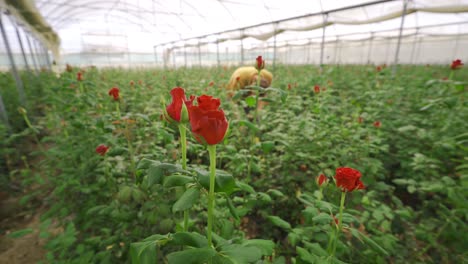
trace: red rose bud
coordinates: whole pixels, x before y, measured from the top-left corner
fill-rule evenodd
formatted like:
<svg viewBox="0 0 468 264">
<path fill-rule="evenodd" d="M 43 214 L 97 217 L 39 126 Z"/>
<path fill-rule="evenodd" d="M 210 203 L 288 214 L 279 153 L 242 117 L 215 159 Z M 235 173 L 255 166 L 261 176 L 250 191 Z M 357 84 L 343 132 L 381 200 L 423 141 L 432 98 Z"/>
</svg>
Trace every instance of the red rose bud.
<svg viewBox="0 0 468 264">
<path fill-rule="evenodd" d="M 291 84 L 288 84 L 288 90 L 291 90 L 292 88 Z"/>
<path fill-rule="evenodd" d="M 83 79 L 82 72 L 78 72 L 77 75 L 77 81 L 82 81 Z"/>
<path fill-rule="evenodd" d="M 108 152 L 109 148 L 110 147 L 108 147 L 103 144 L 102 144 L 98 146 L 97 145 L 95 152 L 96 150 L 96 153 L 102 156 L 103 156 Z"/>
<path fill-rule="evenodd" d="M 377 72 L 379 72 L 383 69 L 382 68 L 381 66 L 377 66 L 376 69 Z"/>
<path fill-rule="evenodd" d="M 198 106 L 188 106 L 192 131 L 197 141 L 203 144 L 214 145 L 220 143 L 224 138 L 229 125 L 223 111 L 218 108 L 220 104 L 220 100 L 211 96 L 203 95 L 197 98 Z"/>
<path fill-rule="evenodd" d="M 236 82 L 239 82 L 240 80 L 240 76 L 236 77 Z"/>
<path fill-rule="evenodd" d="M 456 59 L 458 60 L 454 60 L 451 65 L 451 69 L 454 70 L 460 69 L 464 64 L 462 63 L 460 59 Z"/>
<path fill-rule="evenodd" d="M 214 82 L 212 80 L 209 84 L 210 87 L 214 86 Z"/>
<path fill-rule="evenodd" d="M 363 123 L 364 119 L 360 116 L 358 118 L 358 123 Z"/>
<path fill-rule="evenodd" d="M 195 98 L 194 96 L 190 96 L 190 99 L 187 99 L 185 93 L 184 89 L 180 87 L 176 87 L 172 89 L 170 93 L 172 97 L 172 101 L 171 104 L 166 107 L 166 111 L 169 117 L 173 120 L 177 122 L 187 122 L 189 121 L 189 117 L 188 112 L 185 113 L 187 114 L 182 115 L 183 109 L 183 105 L 185 105 L 185 110 L 186 112 L 188 107 L 192 105 L 193 101 Z M 182 121 L 181 120 L 181 116 L 183 116 Z"/>
<path fill-rule="evenodd" d="M 379 121 L 375 121 L 373 124 L 374 127 L 379 128 L 381 127 L 381 122 Z"/>
<path fill-rule="evenodd" d="M 336 181 L 336 186 L 340 188 L 344 192 L 352 192 L 353 190 L 360 189 L 364 189 L 365 187 L 363 183 L 361 182 L 360 177 L 361 179 L 361 174 L 359 171 L 352 168 L 346 167 L 343 167 L 336 169 L 335 179 Z"/>
<path fill-rule="evenodd" d="M 314 91 L 315 93 L 319 93 L 320 91 L 320 86 L 319 85 L 315 85 L 314 87 Z"/>
<path fill-rule="evenodd" d="M 328 183 L 328 179 L 324 174 L 320 174 L 320 175 L 316 177 L 316 183 L 317 183 L 319 187 L 326 186 Z"/>
<path fill-rule="evenodd" d="M 131 80 L 129 84 L 131 85 L 129 86 L 134 86 L 135 84 L 136 83 L 132 80 L 132 82 Z"/>
<path fill-rule="evenodd" d="M 262 57 L 263 56 L 258 56 L 256 59 L 256 68 L 257 70 L 261 70 L 264 69 L 265 63 L 265 62 Z"/>
<path fill-rule="evenodd" d="M 114 87 L 110 89 L 108 93 L 110 97 L 111 95 L 115 101 L 118 101 L 120 97 L 119 94 L 119 89 L 116 87 Z"/>
</svg>

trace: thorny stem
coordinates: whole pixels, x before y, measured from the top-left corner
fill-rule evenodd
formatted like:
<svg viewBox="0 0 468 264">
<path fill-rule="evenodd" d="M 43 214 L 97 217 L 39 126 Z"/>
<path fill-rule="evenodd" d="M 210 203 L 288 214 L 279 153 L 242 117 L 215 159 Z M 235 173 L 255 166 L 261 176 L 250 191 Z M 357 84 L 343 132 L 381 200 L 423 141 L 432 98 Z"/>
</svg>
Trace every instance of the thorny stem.
<svg viewBox="0 0 468 264">
<path fill-rule="evenodd" d="M 207 232 L 208 246 L 212 248 L 212 235 L 213 221 L 214 199 L 215 178 L 216 170 L 216 145 L 208 145 L 208 149 L 210 158 L 210 183 L 209 187 L 208 204 L 208 211 Z"/>
<path fill-rule="evenodd" d="M 185 170 L 187 169 L 187 147 L 186 134 L 186 130 L 183 124 L 179 123 L 178 128 L 179 126 L 180 140 L 181 147 L 182 165 L 182 169 Z M 183 213 L 184 220 L 183 225 L 183 231 L 186 232 L 188 231 L 188 220 L 189 216 L 188 213 L 188 209 L 185 209 Z"/>
</svg>

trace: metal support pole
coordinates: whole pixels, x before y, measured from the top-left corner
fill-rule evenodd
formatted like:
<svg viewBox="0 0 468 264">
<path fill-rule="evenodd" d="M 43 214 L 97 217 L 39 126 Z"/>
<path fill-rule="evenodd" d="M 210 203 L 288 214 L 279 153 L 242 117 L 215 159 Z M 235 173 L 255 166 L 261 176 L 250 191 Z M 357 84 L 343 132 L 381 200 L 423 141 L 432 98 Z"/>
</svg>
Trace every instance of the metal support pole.
<svg viewBox="0 0 468 264">
<path fill-rule="evenodd" d="M 245 64 L 244 63 L 244 46 L 243 42 L 244 36 L 243 31 L 242 29 L 240 38 L 241 42 L 241 65 Z"/>
<path fill-rule="evenodd" d="M 370 64 L 371 62 L 371 57 L 373 45 L 374 33 L 375 32 L 371 32 L 370 41 L 369 39 L 370 44 L 369 42 L 369 47 L 367 57 L 367 64 Z"/>
<path fill-rule="evenodd" d="M 410 61 L 411 64 L 414 64 L 414 60 L 415 50 L 418 39 L 419 28 L 417 28 L 415 34 L 414 42 L 413 43 L 411 52 Z"/>
<path fill-rule="evenodd" d="M 0 95 L 0 117 L 1 117 L 4 124 L 8 131 L 11 132 L 11 127 L 8 119 L 8 115 L 6 110 L 4 104 L 1 94 Z"/>
<path fill-rule="evenodd" d="M 30 55 L 32 59 L 35 70 L 37 72 L 39 71 L 38 67 L 38 63 L 37 63 L 36 59 L 29 36 L 26 36 L 26 38 L 27 40 L 30 53 Z"/>
<path fill-rule="evenodd" d="M 186 49 L 186 45 L 185 43 L 183 47 L 184 61 L 184 67 L 187 68 L 187 54 Z"/>
<path fill-rule="evenodd" d="M 52 68 L 52 66 L 50 60 L 48 50 L 42 45 L 41 45 L 45 56 L 46 62 L 48 66 L 49 70 L 53 69 Z"/>
<path fill-rule="evenodd" d="M 200 68 L 202 65 L 201 54 L 200 39 L 198 42 L 198 56 L 199 64 Z"/>
<path fill-rule="evenodd" d="M 337 55 L 338 51 L 338 44 L 339 38 L 340 37 L 336 36 L 335 44 L 334 53 L 333 63 L 336 64 L 338 64 L 337 59 L 338 55 L 337 57 L 338 53 Z"/>
<path fill-rule="evenodd" d="M 173 53 L 172 57 L 173 67 L 176 68 L 176 51 L 175 47 L 172 51 L 172 55 Z"/>
<path fill-rule="evenodd" d="M 0 28 L 5 45 L 6 50 L 8 55 L 11 67 L 12 73 L 14 77 L 15 80 L 20 102 L 23 106 L 26 106 L 26 96 L 25 96 L 23 83 L 20 77 L 16 67 L 12 53 L 6 33 L 6 32 L 3 25 L 2 16 L 0 12 Z"/>
<path fill-rule="evenodd" d="M 461 34 L 460 29 L 460 25 L 458 25 L 458 33 L 456 38 L 454 47 L 453 52 L 452 58 L 456 59 L 457 57 L 459 42 L 460 36 Z"/>
<path fill-rule="evenodd" d="M 158 65 L 158 61 L 157 50 L 157 46 L 155 46 L 153 47 L 154 53 L 156 67 Z"/>
<path fill-rule="evenodd" d="M 324 52 L 325 37 L 326 31 L 326 26 L 328 19 L 328 13 L 324 13 L 323 16 L 323 25 L 322 30 L 323 28 L 322 35 L 320 57 L 320 66 L 321 68 L 323 64 Z"/>
<path fill-rule="evenodd" d="M 220 66 L 220 61 L 219 46 L 219 40 L 217 40 L 216 43 L 216 48 L 217 64 L 218 69 Z"/>
<path fill-rule="evenodd" d="M 30 69 L 27 60 L 23 44 L 21 38 L 20 33 L 18 27 L 18 25 L 15 25 L 15 27 L 17 38 L 19 43 L 23 58 L 25 65 L 26 70 L 29 71 L 30 71 Z"/>
<path fill-rule="evenodd" d="M 35 39 L 33 39 L 33 45 L 36 53 L 38 57 L 39 67 L 40 65 L 40 69 L 41 71 L 44 64 L 43 58 L 41 52 L 40 54 L 40 49 L 38 47 L 38 41 Z"/>
<path fill-rule="evenodd" d="M 275 70 L 277 57 L 277 29 L 278 23 L 275 23 L 274 28 L 275 32 L 274 32 L 273 55 L 273 70 Z"/>
<path fill-rule="evenodd" d="M 396 72 L 399 56 L 401 41 L 403 28 L 404 24 L 408 1 L 407 0 L 403 0 L 403 8 L 401 22 L 399 33 L 396 50 L 393 68 L 392 71 L 392 75 L 394 76 Z"/>
</svg>

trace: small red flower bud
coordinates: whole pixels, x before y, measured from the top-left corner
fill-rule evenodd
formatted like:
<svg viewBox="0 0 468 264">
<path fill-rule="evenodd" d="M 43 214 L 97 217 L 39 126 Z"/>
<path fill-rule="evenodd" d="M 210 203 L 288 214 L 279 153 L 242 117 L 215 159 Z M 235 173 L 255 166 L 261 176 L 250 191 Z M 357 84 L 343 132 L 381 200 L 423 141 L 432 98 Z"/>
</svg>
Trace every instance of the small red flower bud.
<svg viewBox="0 0 468 264">
<path fill-rule="evenodd" d="M 131 85 L 129 86 L 134 86 L 135 84 L 136 83 L 132 80 L 132 82 L 131 80 L 129 84 Z"/>
<path fill-rule="evenodd" d="M 212 80 L 209 84 L 210 87 L 214 86 L 214 82 Z"/>
<path fill-rule="evenodd" d="M 381 127 L 381 122 L 379 121 L 375 121 L 373 124 L 374 127 L 379 128 Z"/>
<path fill-rule="evenodd" d="M 381 66 L 377 66 L 376 69 L 377 72 L 379 72 L 383 69 L 382 68 Z"/>
<path fill-rule="evenodd" d="M 118 101 L 120 97 L 119 94 L 119 88 L 115 87 L 114 87 L 110 89 L 108 93 L 110 97 L 111 96 L 113 97 L 115 101 Z"/>
<path fill-rule="evenodd" d="M 256 68 L 257 70 L 261 70 L 264 69 L 265 65 L 265 61 L 263 60 L 262 56 L 258 56 L 256 59 Z"/>
<path fill-rule="evenodd" d="M 316 177 L 316 183 L 317 183 L 319 187 L 326 185 L 328 183 L 328 179 L 324 174 L 320 174 L 320 175 Z"/>
<path fill-rule="evenodd" d="M 291 84 L 288 84 L 288 90 L 291 90 L 292 88 Z"/>
<path fill-rule="evenodd" d="M 451 69 L 454 70 L 460 69 L 464 64 L 462 63 L 460 59 L 456 59 L 458 60 L 454 60 L 451 65 Z"/>
<path fill-rule="evenodd" d="M 108 152 L 109 148 L 110 147 L 108 147 L 103 144 L 102 144 L 98 146 L 97 146 L 95 150 L 97 154 L 98 154 L 102 156 L 103 156 Z"/>
<path fill-rule="evenodd" d="M 360 116 L 358 118 L 358 123 L 363 123 L 364 119 Z"/>
<path fill-rule="evenodd" d="M 77 81 L 82 81 L 83 79 L 83 78 L 82 74 L 83 76 L 82 72 L 78 72 L 77 75 Z"/>
<path fill-rule="evenodd" d="M 320 91 L 320 86 L 319 85 L 315 85 L 314 87 L 314 91 L 315 93 L 319 93 Z"/>
</svg>

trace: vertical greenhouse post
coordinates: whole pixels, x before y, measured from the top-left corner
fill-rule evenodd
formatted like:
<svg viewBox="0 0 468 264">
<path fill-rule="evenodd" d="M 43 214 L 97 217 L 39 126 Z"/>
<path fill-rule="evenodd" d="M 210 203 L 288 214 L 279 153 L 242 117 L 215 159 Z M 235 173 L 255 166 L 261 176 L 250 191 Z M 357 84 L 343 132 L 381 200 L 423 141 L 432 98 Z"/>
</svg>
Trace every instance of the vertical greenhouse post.
<svg viewBox="0 0 468 264">
<path fill-rule="evenodd" d="M 414 39 L 411 52 L 410 61 L 413 65 L 414 61 L 414 58 L 416 45 L 418 41 L 419 28 L 416 28 L 415 36 Z"/>
<path fill-rule="evenodd" d="M 183 47 L 184 51 L 184 65 L 186 69 L 187 67 L 187 47 L 185 42 Z"/>
<path fill-rule="evenodd" d="M 244 32 L 245 31 L 241 30 L 241 34 L 240 38 L 241 44 L 241 53 L 240 51 L 241 58 L 241 65 L 243 65 L 244 61 L 244 42 L 243 44 L 244 36 Z"/>
<path fill-rule="evenodd" d="M 37 63 L 33 48 L 32 47 L 31 41 L 28 35 L 26 37 L 27 40 L 30 53 L 30 55 L 32 59 L 36 74 L 39 70 L 38 65 L 38 61 Z"/>
<path fill-rule="evenodd" d="M 20 77 L 17 69 L 15 64 L 13 56 L 5 30 L 3 24 L 3 18 L 1 13 L 0 15 L 0 28 L 5 45 L 6 50 L 7 52 L 11 67 L 11 70 L 15 80 L 18 94 L 19 96 L 20 103 L 25 106 L 26 104 L 26 98 L 25 96 L 23 83 Z"/>
<path fill-rule="evenodd" d="M 4 124 L 8 131 L 11 132 L 11 127 L 9 123 L 8 116 L 8 115 L 5 108 L 2 96 L 1 97 L 1 93 L 0 96 L 0 117 L 1 117 Z"/>
<path fill-rule="evenodd" d="M 219 35 L 216 41 L 216 49 L 217 63 L 217 67 L 220 67 L 220 58 L 219 54 L 220 56 L 219 51 Z"/>
<path fill-rule="evenodd" d="M 324 45 L 326 32 L 326 28 L 328 20 L 328 13 L 323 13 L 323 17 L 322 34 L 321 46 L 320 55 L 320 68 L 322 69 L 324 54 Z"/>
<path fill-rule="evenodd" d="M 371 57 L 373 46 L 374 32 L 371 32 L 370 35 L 369 43 L 369 47 L 367 57 L 367 64 L 370 64 L 371 62 Z"/>
<path fill-rule="evenodd" d="M 200 48 L 201 44 L 201 40 L 199 38 L 198 40 L 198 46 L 197 44 L 198 50 L 198 56 L 199 64 L 200 68 L 202 66 L 201 53 L 201 46 Z"/>
<path fill-rule="evenodd" d="M 279 23 L 275 23 L 274 26 L 274 31 L 273 52 L 273 70 L 275 69 L 277 56 L 277 38 L 278 30 L 277 32 L 278 24 Z"/>
<path fill-rule="evenodd" d="M 16 23 L 15 28 L 15 29 L 17 37 L 22 54 L 25 65 L 26 70 L 29 71 L 30 71 L 30 68 L 28 63 L 27 60 L 24 48 L 20 34 L 18 25 Z"/>
<path fill-rule="evenodd" d="M 397 67 L 399 56 L 400 47 L 401 43 L 402 33 L 404 25 L 405 18 L 407 9 L 407 0 L 403 0 L 403 7 L 401 19 L 401 23 L 399 31 L 399 35 L 398 37 L 395 55 L 394 63 L 392 71 L 392 75 L 395 75 Z"/>
</svg>

